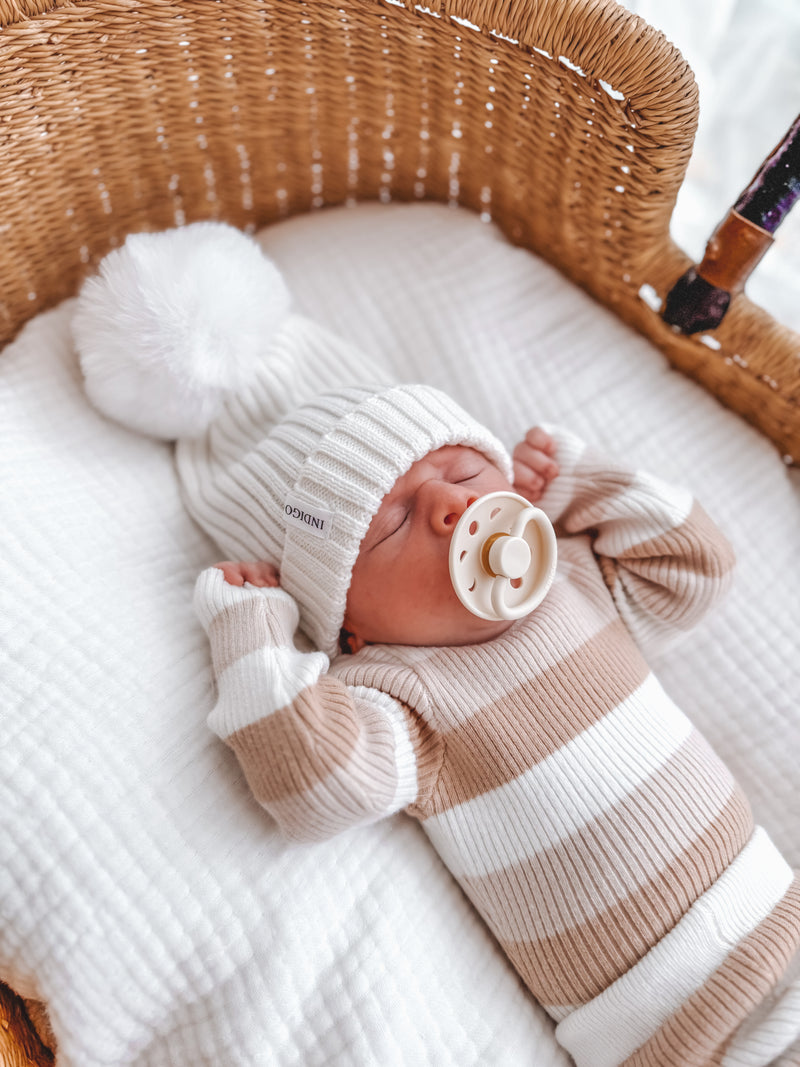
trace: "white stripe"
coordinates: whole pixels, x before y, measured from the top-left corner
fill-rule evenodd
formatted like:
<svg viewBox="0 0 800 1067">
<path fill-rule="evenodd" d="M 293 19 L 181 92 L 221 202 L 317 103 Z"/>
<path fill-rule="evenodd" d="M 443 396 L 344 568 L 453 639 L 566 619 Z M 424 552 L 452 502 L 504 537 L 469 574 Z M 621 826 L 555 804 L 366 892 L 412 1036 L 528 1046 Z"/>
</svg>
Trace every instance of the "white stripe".
<svg viewBox="0 0 800 1067">
<path fill-rule="evenodd" d="M 519 641 L 531 644 L 535 649 L 537 668 L 543 671 L 553 668 L 563 670 L 565 661 L 602 634 L 609 625 L 619 622 L 619 615 L 612 601 L 604 597 L 598 598 L 594 590 L 605 587 L 599 572 L 588 587 L 593 591 L 587 596 L 586 566 L 596 566 L 586 560 L 591 558 L 591 550 L 588 545 L 581 550 L 584 562 L 571 566 L 568 561 L 563 561 L 568 573 L 575 577 L 574 582 L 562 572 L 562 559 L 560 554 L 555 578 L 546 598 L 531 615 L 517 622 Z M 524 662 L 512 678 L 507 671 L 497 668 L 497 660 L 490 647 L 477 646 L 472 669 L 480 671 L 482 706 L 488 707 L 493 703 L 508 700 L 510 687 L 530 681 Z M 440 650 L 436 647 L 421 651 L 425 664 L 437 672 L 441 659 L 444 671 L 460 671 L 468 692 L 474 691 L 474 680 L 464 673 L 464 653 L 461 647 Z M 455 700 L 448 708 L 446 720 L 439 724 L 441 730 L 474 729 L 474 702 Z M 541 640 L 541 632 L 556 634 L 553 640 Z M 517 658 L 520 653 L 509 644 L 508 652 Z"/>
<path fill-rule="evenodd" d="M 398 780 L 395 795 L 390 807 L 391 812 L 399 811 L 418 798 L 418 785 L 417 760 L 410 734 L 406 715 L 403 709 L 403 705 L 388 694 L 372 688 L 358 686 L 351 689 L 354 697 L 361 699 L 384 712 L 393 732 L 395 755 L 395 762 Z"/>
<path fill-rule="evenodd" d="M 373 730 L 363 737 L 346 764 L 335 768 L 323 779 L 295 796 L 268 805 L 269 810 L 286 827 L 299 827 L 303 829 L 295 836 L 303 840 L 325 839 L 355 826 L 369 824 L 402 810 L 417 797 L 416 758 L 400 704 L 391 697 L 368 687 L 350 687 L 350 692 L 355 702 L 376 709 L 381 721 L 377 733 Z M 382 788 L 394 779 L 394 792 Z M 392 745 L 390 762 L 389 737 Z"/>
<path fill-rule="evenodd" d="M 559 520 L 572 502 L 576 492 L 575 472 L 582 461 L 587 449 L 586 443 L 574 434 L 559 427 L 543 423 L 542 428 L 553 436 L 556 443 L 556 457 L 561 475 L 551 481 L 538 504 L 545 512 L 553 523 Z"/>
<path fill-rule="evenodd" d="M 678 788 L 648 805 L 646 829 L 632 829 L 629 816 L 622 815 L 621 826 L 593 826 L 589 840 L 574 841 L 567 846 L 565 856 L 548 853 L 532 860 L 530 871 L 521 870 L 512 896 L 494 917 L 492 930 L 504 942 L 524 942 L 540 940 L 572 930 L 578 922 L 591 922 L 600 913 L 616 905 L 629 903 L 630 895 L 656 881 L 719 817 L 735 792 L 735 781 L 730 774 L 717 779 L 710 777 L 707 785 L 690 799 L 679 789 L 696 788 L 696 778 L 688 783 L 682 779 Z M 654 890 L 649 892 L 652 904 Z M 667 881 L 674 877 L 667 872 Z"/>
<path fill-rule="evenodd" d="M 244 727 L 255 723 L 273 714 L 281 708 L 293 702 L 303 690 L 316 684 L 329 665 L 328 657 L 321 652 L 305 653 L 288 646 L 277 647 L 268 646 L 253 651 L 235 661 L 223 671 L 218 680 L 219 702 L 207 719 L 209 727 L 223 738 Z"/>
<path fill-rule="evenodd" d="M 758 827 L 747 845 L 722 876 L 700 897 L 673 929 L 643 959 L 598 996 L 563 1020 L 556 1029 L 557 1039 L 575 1059 L 577 1067 L 617 1067 L 643 1045 L 721 965 L 729 953 L 769 915 L 787 891 L 794 874 L 762 828 Z"/>
<path fill-rule="evenodd" d="M 692 493 L 683 487 L 676 487 L 644 472 L 637 472 L 631 486 L 619 497 L 604 505 L 615 517 L 613 522 L 603 524 L 595 543 L 596 550 L 603 555 L 615 558 L 632 547 L 662 536 L 681 526 L 688 518 L 691 512 L 694 500 Z"/>
<path fill-rule="evenodd" d="M 571 741 L 514 780 L 426 820 L 424 827 L 455 877 L 482 877 L 530 858 L 531 854 L 556 846 L 634 793 L 652 774 L 659 770 L 688 738 L 693 729 L 689 720 L 672 702 L 651 673 L 631 696 Z M 471 846 L 477 834 L 481 840 L 480 850 Z"/>
</svg>

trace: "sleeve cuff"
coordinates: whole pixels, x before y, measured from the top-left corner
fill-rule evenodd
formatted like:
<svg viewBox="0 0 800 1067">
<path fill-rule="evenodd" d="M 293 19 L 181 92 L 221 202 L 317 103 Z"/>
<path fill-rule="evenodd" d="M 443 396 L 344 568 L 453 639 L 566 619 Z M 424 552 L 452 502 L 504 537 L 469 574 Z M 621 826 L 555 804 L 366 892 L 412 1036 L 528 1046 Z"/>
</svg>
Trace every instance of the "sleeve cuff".
<svg viewBox="0 0 800 1067">
<path fill-rule="evenodd" d="M 259 587 L 246 583 L 242 586 L 234 586 L 226 582 L 222 569 L 212 566 L 201 572 L 196 581 L 193 602 L 194 610 L 206 632 L 215 618 L 227 609 L 248 604 L 269 604 L 271 611 L 276 611 L 281 617 L 281 629 L 291 634 L 296 630 L 299 620 L 299 612 L 295 601 L 289 594 L 280 588 L 270 587 Z"/>
<path fill-rule="evenodd" d="M 575 434 L 557 425 L 543 423 L 542 427 L 554 440 L 556 447 L 554 458 L 559 468 L 559 474 L 550 483 L 537 504 L 553 523 L 557 522 L 568 508 L 576 493 L 576 471 L 587 450 L 587 444 Z"/>
</svg>

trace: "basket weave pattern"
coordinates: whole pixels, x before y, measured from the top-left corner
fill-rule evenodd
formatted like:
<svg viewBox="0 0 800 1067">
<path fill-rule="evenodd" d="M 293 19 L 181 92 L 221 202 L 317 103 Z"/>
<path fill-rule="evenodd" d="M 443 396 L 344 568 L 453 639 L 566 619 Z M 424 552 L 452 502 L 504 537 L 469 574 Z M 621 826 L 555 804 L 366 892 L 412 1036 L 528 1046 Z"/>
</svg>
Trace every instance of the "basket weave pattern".
<svg viewBox="0 0 800 1067">
<path fill-rule="evenodd" d="M 720 349 L 674 335 L 638 297 L 645 281 L 662 296 L 688 263 L 668 238 L 669 219 L 690 155 L 697 118 L 697 90 L 686 63 L 662 35 L 610 0 L 529 0 L 515 6 L 460 0 L 420 10 L 378 0 L 240 0 L 110 0 L 72 3 L 0 0 L 2 64 L 0 99 L 3 299 L 0 303 L 0 339 L 7 339 L 36 311 L 74 292 L 81 277 L 130 231 L 163 228 L 202 218 L 221 218 L 251 230 L 296 213 L 365 199 L 396 200 L 433 199 L 466 206 L 497 222 L 511 240 L 543 256 L 655 341 L 671 359 L 764 429 L 786 451 L 800 455 L 800 340 L 741 298 L 717 334 Z"/>
<path fill-rule="evenodd" d="M 784 452 L 800 458 L 800 338 L 740 296 L 711 343 L 674 334 L 638 295 L 647 282 L 662 298 L 689 263 L 669 239 L 669 219 L 691 153 L 698 109 L 696 85 L 684 60 L 662 35 L 611 0 L 522 0 L 518 3 L 432 0 L 426 9 L 375 0 L 0 0 L 0 332 L 0 344 L 12 338 L 27 319 L 73 293 L 98 260 L 132 231 L 161 229 L 205 218 L 220 218 L 250 231 L 299 212 L 369 199 L 386 201 L 431 199 L 465 206 L 498 223 L 510 240 L 540 254 L 657 344 L 671 360 L 764 430 Z"/>
</svg>

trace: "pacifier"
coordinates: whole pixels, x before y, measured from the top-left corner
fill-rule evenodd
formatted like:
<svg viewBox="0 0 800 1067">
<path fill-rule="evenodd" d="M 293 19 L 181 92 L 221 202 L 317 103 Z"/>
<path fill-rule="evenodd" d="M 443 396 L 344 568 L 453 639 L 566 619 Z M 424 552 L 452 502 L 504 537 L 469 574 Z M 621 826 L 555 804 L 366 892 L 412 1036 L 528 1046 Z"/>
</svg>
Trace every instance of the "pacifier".
<svg viewBox="0 0 800 1067">
<path fill-rule="evenodd" d="M 449 552 L 449 565 L 452 584 L 462 604 L 474 615 L 488 620 L 517 619 L 528 614 L 543 600 L 554 578 L 557 554 L 555 532 L 546 514 L 517 493 L 502 491 L 488 494 L 475 500 L 460 517 L 452 536 Z"/>
</svg>

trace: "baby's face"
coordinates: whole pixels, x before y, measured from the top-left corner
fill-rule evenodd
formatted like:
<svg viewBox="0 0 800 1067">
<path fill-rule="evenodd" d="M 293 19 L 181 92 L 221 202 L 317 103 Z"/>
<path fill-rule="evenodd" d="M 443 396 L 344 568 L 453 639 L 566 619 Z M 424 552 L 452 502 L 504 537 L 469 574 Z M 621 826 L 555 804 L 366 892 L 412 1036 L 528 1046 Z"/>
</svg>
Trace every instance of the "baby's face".
<svg viewBox="0 0 800 1067">
<path fill-rule="evenodd" d="M 485 641 L 509 628 L 509 621 L 486 621 L 471 614 L 460 602 L 452 586 L 449 571 L 449 549 L 452 533 L 461 515 L 474 500 L 490 492 L 514 490 L 500 470 L 481 453 L 464 446 L 446 446 L 426 455 L 402 475 L 384 498 L 362 542 L 350 584 L 344 626 L 354 637 L 353 652 L 366 643 L 383 643 L 421 645 L 461 645 Z"/>
</svg>

